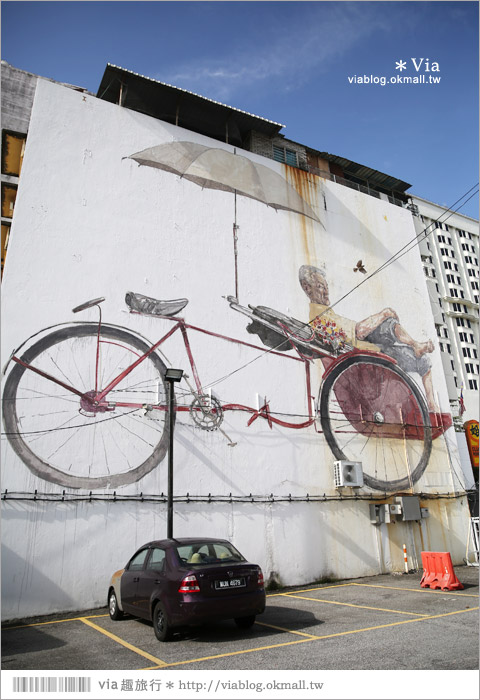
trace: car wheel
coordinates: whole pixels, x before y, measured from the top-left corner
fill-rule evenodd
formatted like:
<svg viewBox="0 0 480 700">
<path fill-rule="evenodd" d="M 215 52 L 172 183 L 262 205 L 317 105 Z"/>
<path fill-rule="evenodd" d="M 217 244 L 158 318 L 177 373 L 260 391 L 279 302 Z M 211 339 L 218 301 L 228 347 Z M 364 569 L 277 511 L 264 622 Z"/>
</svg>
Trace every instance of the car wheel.
<svg viewBox="0 0 480 700">
<path fill-rule="evenodd" d="M 108 603 L 109 613 L 111 620 L 120 620 L 123 616 L 123 612 L 119 609 L 117 598 L 114 590 L 112 589 L 109 594 Z"/>
<path fill-rule="evenodd" d="M 153 626 L 155 634 L 158 640 L 164 642 L 172 638 L 173 631 L 168 621 L 165 608 L 161 602 L 158 602 L 155 606 L 153 614 Z"/>
<path fill-rule="evenodd" d="M 237 626 L 241 629 L 247 629 L 251 627 L 252 627 L 255 622 L 256 616 L 254 615 L 249 615 L 251 616 L 247 616 L 239 618 L 235 618 L 235 622 Z"/>
</svg>

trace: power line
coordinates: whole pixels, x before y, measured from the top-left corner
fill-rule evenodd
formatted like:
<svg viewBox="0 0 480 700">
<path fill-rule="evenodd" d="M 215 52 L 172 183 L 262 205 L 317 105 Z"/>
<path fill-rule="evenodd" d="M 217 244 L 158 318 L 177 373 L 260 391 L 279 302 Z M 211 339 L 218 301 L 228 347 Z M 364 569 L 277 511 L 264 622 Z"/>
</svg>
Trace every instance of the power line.
<svg viewBox="0 0 480 700">
<path fill-rule="evenodd" d="M 455 210 L 452 209 L 480 184 L 476 183 L 447 209 L 442 213 L 440 217 L 426 227 L 418 234 L 408 242 L 378 268 L 354 287 L 319 314 L 308 322 L 303 323 L 302 328 L 307 328 L 316 320 L 325 314 L 359 288 L 363 284 L 395 262 L 408 252 L 412 250 L 419 241 L 421 236 L 427 237 L 432 231 L 427 230 L 437 223 L 444 223 L 471 199 L 478 194 L 478 190 L 472 194 Z M 208 383 L 208 387 L 210 388 L 226 380 L 238 372 L 252 364 L 258 360 L 283 346 L 287 341 L 283 340 L 276 346 L 265 350 L 259 355 L 231 372 L 216 380 Z M 442 221 L 440 219 L 449 212 L 451 212 L 447 218 Z"/>
</svg>

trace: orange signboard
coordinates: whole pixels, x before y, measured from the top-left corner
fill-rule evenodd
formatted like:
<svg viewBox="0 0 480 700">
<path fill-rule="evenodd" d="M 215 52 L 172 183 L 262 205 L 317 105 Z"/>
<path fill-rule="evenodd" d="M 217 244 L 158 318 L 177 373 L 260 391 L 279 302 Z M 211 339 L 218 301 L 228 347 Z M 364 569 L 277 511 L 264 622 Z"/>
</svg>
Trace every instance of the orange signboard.
<svg viewBox="0 0 480 700">
<path fill-rule="evenodd" d="M 470 456 L 472 467 L 479 469 L 479 422 L 475 420 L 471 420 L 464 423 L 465 433 Z"/>
</svg>

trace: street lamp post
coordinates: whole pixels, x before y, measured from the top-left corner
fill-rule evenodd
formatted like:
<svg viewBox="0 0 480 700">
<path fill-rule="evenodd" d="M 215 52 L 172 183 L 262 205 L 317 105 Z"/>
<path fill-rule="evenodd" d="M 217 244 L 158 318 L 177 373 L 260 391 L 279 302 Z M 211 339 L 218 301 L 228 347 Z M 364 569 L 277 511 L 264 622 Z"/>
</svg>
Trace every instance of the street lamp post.
<svg viewBox="0 0 480 700">
<path fill-rule="evenodd" d="M 181 381 L 183 374 L 183 370 L 170 368 L 166 370 L 165 379 L 169 385 L 169 439 L 168 462 L 168 491 L 167 526 L 167 539 L 173 538 L 173 443 L 174 421 L 174 383 Z"/>
</svg>

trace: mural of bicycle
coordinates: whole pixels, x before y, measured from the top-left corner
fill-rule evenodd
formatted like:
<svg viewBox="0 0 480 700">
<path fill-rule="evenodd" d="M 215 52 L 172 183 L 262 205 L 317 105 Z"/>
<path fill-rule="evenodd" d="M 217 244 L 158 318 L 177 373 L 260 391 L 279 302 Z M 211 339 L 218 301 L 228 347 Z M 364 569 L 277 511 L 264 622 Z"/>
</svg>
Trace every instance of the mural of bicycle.
<svg viewBox="0 0 480 700">
<path fill-rule="evenodd" d="M 194 326 L 178 316 L 189 300 L 160 301 L 128 292 L 125 299 L 131 314 L 146 314 L 172 326 L 153 344 L 126 327 L 103 323 L 100 305 L 104 298 L 94 299 L 75 307 L 74 313 L 98 306 L 99 321 L 61 324 L 39 339 L 26 341 L 11 355 L 3 397 L 3 417 L 6 436 L 16 454 L 37 477 L 67 488 L 89 489 L 116 488 L 137 482 L 159 465 L 166 455 L 169 441 L 168 401 L 165 378 L 166 366 L 160 352 L 171 336 L 180 332 L 191 368 L 191 404 L 175 406 L 176 415 L 187 412 L 193 426 L 201 430 L 224 432 L 221 424 L 227 412 L 248 413 L 247 427 L 260 420 L 283 429 L 313 430 L 325 439 L 335 460 L 361 461 L 365 486 L 375 490 L 398 491 L 411 487 L 427 469 L 433 441 L 452 425 L 449 414 L 432 414 L 418 384 L 388 355 L 350 346 L 330 322 L 316 328 L 263 306 L 242 307 L 234 297 L 227 297 L 230 308 L 249 317 L 248 332 L 260 336 L 263 346 Z M 233 344 L 283 358 L 286 372 L 293 361 L 304 365 L 307 414 L 279 415 L 267 401 L 260 408 L 237 403 L 223 403 L 203 386 L 190 342 L 190 333 L 206 334 L 219 343 Z M 311 365 L 320 359 L 324 370 L 316 404 L 312 392 Z M 89 450 L 84 449 L 87 437 L 88 430 Z M 319 470 L 328 465 L 319 460 Z"/>
</svg>

